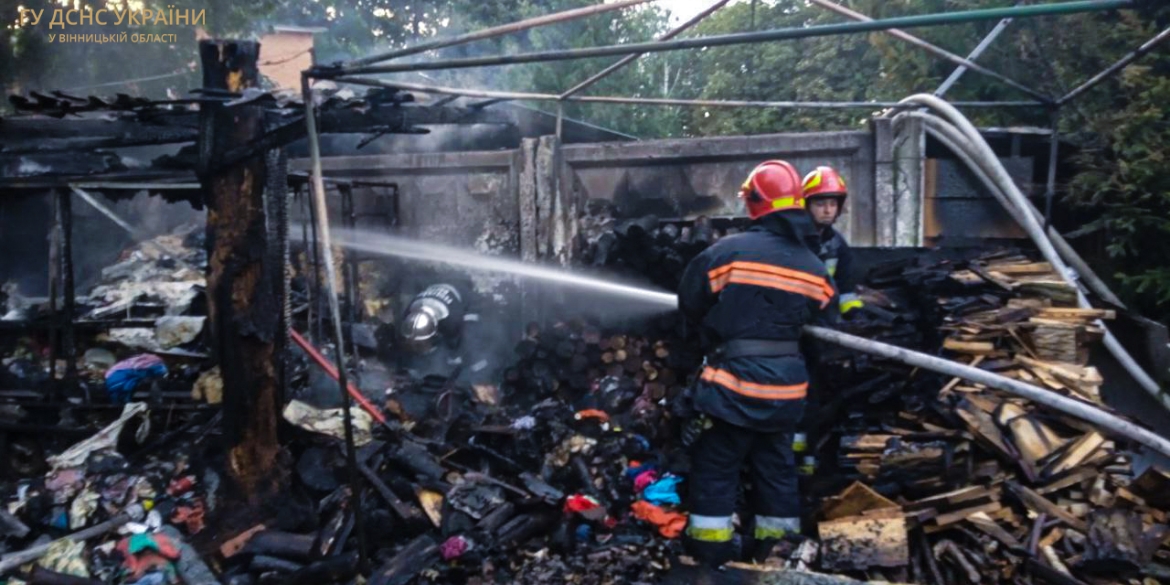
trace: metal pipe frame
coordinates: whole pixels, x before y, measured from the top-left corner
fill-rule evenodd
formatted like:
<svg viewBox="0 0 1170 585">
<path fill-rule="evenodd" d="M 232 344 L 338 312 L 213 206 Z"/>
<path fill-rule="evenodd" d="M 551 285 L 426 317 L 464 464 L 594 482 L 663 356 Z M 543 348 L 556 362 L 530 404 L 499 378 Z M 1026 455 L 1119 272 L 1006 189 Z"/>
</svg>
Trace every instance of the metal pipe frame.
<svg viewBox="0 0 1170 585">
<path fill-rule="evenodd" d="M 649 2 L 650 0 L 620 0 L 612 3 L 606 3 L 549 14 L 481 30 L 447 39 L 439 39 L 404 48 L 353 60 L 341 65 L 342 70 L 347 70 L 429 51 L 473 42 L 552 24 L 564 22 Z"/>
<path fill-rule="evenodd" d="M 916 46 L 934 55 L 995 79 L 1046 103 L 1051 103 L 1053 98 L 1005 76 L 980 65 L 969 59 L 962 57 L 899 29 L 891 28 L 884 31 L 888 34 Z M 875 22 L 874 18 L 827 0 L 808 0 L 814 4 L 860 22 Z"/>
<path fill-rule="evenodd" d="M 1067 94 L 1056 101 L 1057 106 L 1063 105 L 1076 98 L 1101 82 L 1115 74 L 1125 67 L 1148 53 L 1160 44 L 1170 38 L 1170 28 L 1167 28 L 1151 39 L 1107 68 L 1075 88 Z"/>
<path fill-rule="evenodd" d="M 560 94 L 562 101 L 586 89 L 641 57 L 644 53 L 639 53 L 626 56 L 608 67 Z M 660 41 L 666 41 L 691 28 L 727 4 L 731 0 L 719 0 L 711 6 L 675 28 L 665 33 L 656 40 Z"/>
<path fill-rule="evenodd" d="M 992 29 L 968 55 L 966 59 L 972 61 L 978 58 L 991 45 L 1013 20 L 1012 18 L 1004 18 Z M 959 65 L 937 89 L 934 93 L 937 97 L 943 97 L 950 88 L 959 81 L 969 68 L 965 65 Z"/>
<path fill-rule="evenodd" d="M 453 69 L 627 55 L 651 52 L 659 52 L 846 34 L 1001 19 L 1007 17 L 1027 17 L 1068 14 L 1124 8 L 1133 5 L 1133 0 L 1077 0 L 1067 2 L 908 16 L 877 20 L 812 26 L 710 36 L 677 40 L 634 43 L 577 49 L 547 51 L 473 58 L 465 58 L 353 68 L 337 66 L 312 68 L 307 72 L 311 77 L 333 79 L 346 75 Z M 972 69 L 981 68 L 976 64 Z"/>
<path fill-rule="evenodd" d="M 854 109 L 901 108 L 914 107 L 898 102 L 825 102 L 764 101 L 648 98 L 600 96 L 572 96 L 562 100 L 558 94 L 495 91 L 491 90 L 466 89 L 400 82 L 364 77 L 341 77 L 334 81 L 376 87 L 382 87 L 419 92 L 485 98 L 499 101 L 520 100 L 668 106 L 735 107 L 834 109 Z M 953 102 L 957 107 L 1046 107 L 1045 103 L 1030 101 L 974 102 Z"/>
<path fill-rule="evenodd" d="M 355 513 L 355 527 L 358 538 L 359 564 L 364 571 L 368 565 L 368 554 L 366 538 L 364 512 L 362 508 L 362 485 L 357 463 L 351 407 L 353 401 L 349 393 L 345 358 L 346 354 L 338 296 L 337 278 L 333 258 L 329 221 L 322 170 L 318 129 L 316 119 L 316 108 L 313 102 L 308 76 L 302 74 L 302 92 L 305 104 L 305 120 L 311 160 L 313 180 L 310 184 L 312 195 L 312 206 L 316 208 L 316 219 L 325 266 L 328 302 L 333 326 L 333 337 L 339 388 L 343 410 L 342 414 L 349 480 Z"/>
</svg>

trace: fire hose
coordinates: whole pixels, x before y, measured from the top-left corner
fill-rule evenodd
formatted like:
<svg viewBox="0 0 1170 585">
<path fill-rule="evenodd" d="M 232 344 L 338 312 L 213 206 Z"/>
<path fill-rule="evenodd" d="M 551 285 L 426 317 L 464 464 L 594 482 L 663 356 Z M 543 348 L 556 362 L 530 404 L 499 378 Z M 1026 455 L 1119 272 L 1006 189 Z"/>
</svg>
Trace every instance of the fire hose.
<svg viewBox="0 0 1170 585">
<path fill-rule="evenodd" d="M 1170 441 L 1144 428 L 1085 402 L 1071 398 L 988 371 L 919 352 L 817 326 L 806 326 L 803 332 L 813 338 L 865 353 L 900 362 L 909 365 L 968 380 L 1017 395 L 1091 423 L 1115 435 L 1132 440 L 1170 457 Z"/>
</svg>

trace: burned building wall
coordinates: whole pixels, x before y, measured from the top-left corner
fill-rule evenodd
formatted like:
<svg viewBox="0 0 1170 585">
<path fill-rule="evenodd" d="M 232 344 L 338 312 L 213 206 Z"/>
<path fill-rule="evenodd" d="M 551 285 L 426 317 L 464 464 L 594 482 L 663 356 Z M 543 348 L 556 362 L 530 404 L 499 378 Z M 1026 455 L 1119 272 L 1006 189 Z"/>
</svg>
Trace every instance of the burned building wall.
<svg viewBox="0 0 1170 585">
<path fill-rule="evenodd" d="M 0 282 L 15 282 L 22 295 L 42 298 L 48 295 L 49 258 L 54 218 L 53 191 L 29 192 L 11 193 L 0 199 L 0 248 L 6 252 L 0 255 Z M 72 206 L 74 247 L 73 258 L 76 285 L 79 293 L 83 293 L 96 284 L 103 268 L 115 263 L 126 248 L 135 242 L 135 238 L 92 207 L 76 199 Z M 128 222 L 144 236 L 151 237 L 170 232 L 185 224 L 203 225 L 207 213 L 185 204 L 172 204 L 143 192 L 116 200 L 105 197 L 99 190 L 89 190 L 99 201 Z"/>
<path fill-rule="evenodd" d="M 850 185 L 850 201 L 838 224 L 856 245 L 875 245 L 874 186 L 875 161 L 873 133 L 858 131 L 652 141 L 614 144 L 564 146 L 561 150 L 562 187 L 569 190 L 572 198 L 582 200 L 600 199 L 614 202 L 622 216 L 633 217 L 651 214 L 661 217 L 742 216 L 745 212 L 737 197 L 738 187 L 753 168 L 763 160 L 780 159 L 791 161 L 803 175 L 820 165 L 830 165 L 840 170 Z"/>
</svg>

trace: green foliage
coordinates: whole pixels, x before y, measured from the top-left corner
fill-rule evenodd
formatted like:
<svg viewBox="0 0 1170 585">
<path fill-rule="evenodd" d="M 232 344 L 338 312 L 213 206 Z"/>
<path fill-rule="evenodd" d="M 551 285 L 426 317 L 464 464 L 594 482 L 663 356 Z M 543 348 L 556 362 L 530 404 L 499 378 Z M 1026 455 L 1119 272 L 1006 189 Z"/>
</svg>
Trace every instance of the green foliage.
<svg viewBox="0 0 1170 585">
<path fill-rule="evenodd" d="M 1166 152 L 1170 145 L 1170 111 L 1163 105 L 1170 102 L 1170 55 L 1156 50 L 1139 64 L 1129 66 L 1117 78 L 1096 89 L 1081 109 L 1087 116 L 1082 118 L 1078 115 L 1073 123 L 1081 125 L 1080 137 L 1086 144 L 1079 161 L 1083 170 L 1071 183 L 1070 201 L 1099 214 L 1098 218 L 1080 230 L 1081 234 L 1097 232 L 1107 242 L 1105 248 L 1113 274 L 1119 283 L 1123 299 L 1144 314 L 1164 322 L 1170 321 L 1170 270 L 1165 260 L 1170 254 L 1170 173 L 1166 172 Z M 1157 18 L 1143 19 L 1130 17 L 1121 19 L 1108 29 L 1108 35 L 1133 48 L 1165 26 Z M 1163 9 L 1159 15 L 1162 20 L 1170 19 L 1170 9 Z"/>
</svg>

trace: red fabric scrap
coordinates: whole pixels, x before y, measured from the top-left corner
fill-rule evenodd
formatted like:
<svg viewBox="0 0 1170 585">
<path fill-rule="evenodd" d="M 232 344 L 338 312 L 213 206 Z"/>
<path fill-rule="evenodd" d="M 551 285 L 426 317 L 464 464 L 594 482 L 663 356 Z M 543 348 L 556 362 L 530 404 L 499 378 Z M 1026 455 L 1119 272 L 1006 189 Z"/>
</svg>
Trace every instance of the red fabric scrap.
<svg viewBox="0 0 1170 585">
<path fill-rule="evenodd" d="M 630 506 L 635 518 L 648 522 L 657 526 L 660 534 L 667 538 L 676 538 L 681 535 L 687 524 L 687 516 L 679 512 L 669 511 L 641 499 Z"/>
<path fill-rule="evenodd" d="M 634 487 L 635 493 L 640 493 L 648 486 L 654 483 L 658 478 L 657 472 L 653 470 L 649 470 L 641 473 L 634 479 Z"/>
<path fill-rule="evenodd" d="M 612 527 L 616 524 L 616 520 L 608 516 L 607 508 L 593 497 L 581 494 L 575 494 L 567 497 L 564 507 L 566 513 L 576 513 L 587 520 L 603 522 L 608 527 Z"/>
</svg>

